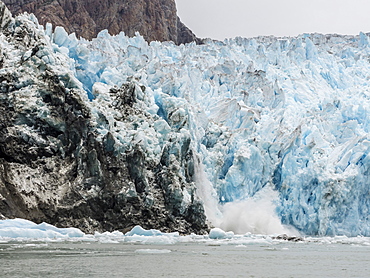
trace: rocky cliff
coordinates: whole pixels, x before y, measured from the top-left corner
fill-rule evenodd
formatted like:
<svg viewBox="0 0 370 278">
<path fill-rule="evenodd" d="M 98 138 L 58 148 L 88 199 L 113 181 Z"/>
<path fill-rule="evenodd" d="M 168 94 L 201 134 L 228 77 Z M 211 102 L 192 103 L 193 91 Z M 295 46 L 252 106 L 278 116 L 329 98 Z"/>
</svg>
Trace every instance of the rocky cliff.
<svg viewBox="0 0 370 278">
<path fill-rule="evenodd" d="M 70 33 L 75 32 L 78 37 L 80 36 L 89 39 L 96 37 L 97 33 L 107 28 L 111 34 L 116 34 L 123 31 L 129 36 L 134 36 L 135 32 L 139 32 L 147 41 L 172 41 L 178 44 L 186 43 L 198 40 L 194 34 L 181 22 L 176 13 L 176 6 L 174 0 L 98 0 L 56 0 L 52 1 L 48 0 L 22 0 L 18 1 L 10 0 L 3 1 L 8 7 L 12 13 L 17 14 L 24 12 L 34 13 L 41 24 L 51 23 L 55 26 L 62 26 Z"/>
<path fill-rule="evenodd" d="M 119 87 L 106 87 L 102 92 L 103 98 L 90 103 L 81 84 L 69 69 L 69 60 L 42 30 L 38 28 L 35 17 L 23 15 L 13 18 L 2 2 L 0 3 L 0 201 L 0 215 L 10 218 L 19 217 L 38 222 L 44 221 L 59 226 L 75 226 L 86 232 L 124 230 L 140 225 L 145 228 L 156 228 L 165 231 L 194 232 L 201 233 L 206 229 L 203 205 L 196 195 L 193 179 L 195 157 L 191 148 L 189 136 L 169 127 L 163 120 L 147 113 L 145 109 L 149 102 L 145 93 L 145 87 L 132 80 Z M 148 132 L 157 149 L 152 154 L 140 139 Z M 122 142 L 111 134 L 119 130 Z M 110 130 L 107 134 L 100 131 L 102 125 Z M 166 126 L 165 135 L 159 132 Z"/>
</svg>

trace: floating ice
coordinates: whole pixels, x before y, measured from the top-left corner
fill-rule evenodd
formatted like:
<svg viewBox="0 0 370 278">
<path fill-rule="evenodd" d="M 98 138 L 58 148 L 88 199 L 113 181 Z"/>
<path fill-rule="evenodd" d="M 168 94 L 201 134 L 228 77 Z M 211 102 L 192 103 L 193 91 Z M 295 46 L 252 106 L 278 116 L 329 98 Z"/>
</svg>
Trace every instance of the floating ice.
<svg viewBox="0 0 370 278">
<path fill-rule="evenodd" d="M 25 243 L 30 242 L 70 241 L 75 242 L 98 242 L 108 244 L 121 244 L 130 243 L 161 246 L 166 245 L 194 243 L 213 245 L 219 245 L 223 244 L 234 245 L 238 247 L 258 244 L 267 245 L 279 244 L 287 242 L 288 236 L 262 235 L 248 233 L 241 235 L 235 234 L 232 232 L 226 232 L 219 228 L 213 228 L 208 235 L 191 235 L 181 236 L 176 233 L 164 233 L 157 230 L 146 230 L 139 226 L 134 227 L 133 229 L 125 234 L 119 231 L 99 233 L 96 231 L 94 235 L 86 234 L 75 228 L 58 228 L 46 223 L 36 224 L 30 221 L 22 219 L 9 219 L 5 220 L 0 220 L 0 244 L 16 241 Z M 312 237 L 300 238 L 300 241 L 322 244 L 354 244 L 364 246 L 370 246 L 370 237 L 364 237 L 360 236 L 356 237 L 338 236 L 333 237 Z M 165 248 L 146 248 L 144 249 L 137 249 L 139 253 L 153 254 L 168 253 L 172 250 Z"/>
<path fill-rule="evenodd" d="M 179 233 L 178 232 L 168 233 L 162 233 L 161 231 L 154 229 L 147 230 L 142 228 L 142 227 L 137 225 L 130 231 L 125 234 L 125 236 L 136 236 L 134 235 L 143 236 L 169 236 L 178 237 L 179 235 Z"/>
<path fill-rule="evenodd" d="M 226 232 L 219 228 L 212 228 L 209 234 L 209 238 L 212 239 L 220 239 L 233 238 L 234 234 L 233 232 Z"/>
<path fill-rule="evenodd" d="M 10 238 L 14 239 L 18 238 L 33 239 L 46 239 L 48 238 L 52 239 L 59 238 L 63 239 L 81 237 L 85 235 L 83 232 L 76 228 L 56 228 L 56 227 L 46 223 L 36 224 L 30 221 L 22 219 L 11 219 L 7 220 L 0 220 L 0 238 Z"/>
<path fill-rule="evenodd" d="M 171 253 L 171 250 L 167 249 L 138 249 L 134 252 L 144 254 L 164 254 Z"/>
</svg>

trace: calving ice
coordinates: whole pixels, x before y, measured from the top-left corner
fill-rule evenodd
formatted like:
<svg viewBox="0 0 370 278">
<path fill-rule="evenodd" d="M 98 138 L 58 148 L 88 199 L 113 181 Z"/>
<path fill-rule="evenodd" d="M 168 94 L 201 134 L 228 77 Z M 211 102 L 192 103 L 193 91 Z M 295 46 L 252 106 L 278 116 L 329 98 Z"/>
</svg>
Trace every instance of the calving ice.
<svg viewBox="0 0 370 278">
<path fill-rule="evenodd" d="M 113 36 L 104 31 L 90 41 L 79 39 L 73 34 L 69 35 L 61 27 L 39 26 L 34 16 L 22 15 L 13 19 L 1 3 L 2 32 L 0 39 L 3 65 L 0 71 L 2 111 L 9 114 L 0 118 L 5 131 L 1 137 L 0 158 L 1 213 L 6 217 L 22 217 L 54 224 L 78 226 L 83 231 L 129 229 L 136 225 L 184 233 L 204 231 L 213 226 L 241 234 L 248 232 L 270 234 L 297 232 L 308 235 L 323 235 L 370 236 L 370 157 L 369 117 L 370 107 L 370 48 L 368 35 L 362 33 L 358 36 L 306 34 L 293 38 L 260 37 L 251 39 L 238 38 L 221 42 L 208 40 L 201 45 L 193 43 L 177 46 L 170 42 L 147 42 L 138 34 L 130 39 L 123 33 Z"/>
</svg>

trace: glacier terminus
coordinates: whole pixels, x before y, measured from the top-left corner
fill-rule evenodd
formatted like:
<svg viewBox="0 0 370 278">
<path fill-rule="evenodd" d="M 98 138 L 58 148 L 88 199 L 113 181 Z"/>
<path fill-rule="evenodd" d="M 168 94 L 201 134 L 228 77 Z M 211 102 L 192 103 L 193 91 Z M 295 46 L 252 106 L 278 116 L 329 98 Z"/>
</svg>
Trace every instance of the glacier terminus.
<svg viewBox="0 0 370 278">
<path fill-rule="evenodd" d="M 370 236 L 370 40 L 367 34 L 361 33 L 357 36 L 306 34 L 295 37 L 277 37 L 238 38 L 222 41 L 206 40 L 200 45 L 193 43 L 178 46 L 171 42 L 146 42 L 139 34 L 130 38 L 123 33 L 113 36 L 103 31 L 90 41 L 69 34 L 61 27 L 41 26 L 33 15 L 24 14 L 13 18 L 0 1 L 1 21 L 0 47 L 2 60 L 0 71 L 1 84 L 0 101 L 7 102 L 15 115 L 19 113 L 13 125 L 6 126 L 2 117 L 2 132 L 34 145 L 34 152 L 47 149 L 43 155 L 33 153 L 35 161 L 42 161 L 46 174 L 38 175 L 36 170 L 41 166 L 30 161 L 11 159 L 12 154 L 1 146 L 0 157 L 2 166 L 0 184 L 12 183 L 26 210 L 32 210 L 38 200 L 55 208 L 51 214 L 34 214 L 32 221 L 41 220 L 52 224 L 71 225 L 87 231 L 132 228 L 136 223 L 114 227 L 124 208 L 140 220 L 135 201 L 146 209 L 149 228 L 167 227 L 163 231 L 200 232 L 215 227 L 236 233 L 272 234 L 293 233 L 314 236 L 344 235 L 349 236 Z M 100 198 L 106 200 L 105 210 L 110 213 L 94 219 L 93 204 Z M 23 217 L 26 213 L 10 214 L 9 209 L 13 205 L 9 202 L 0 211 L 6 217 Z M 57 80 L 57 94 L 46 93 L 50 79 Z M 55 115 L 67 102 L 69 108 L 62 110 L 71 117 L 63 120 Z M 78 217 L 86 213 L 85 226 L 78 226 Z M 62 173 L 75 173 L 74 179 L 62 177 Z M 79 133 L 76 123 L 80 121 L 85 131 Z M 0 201 L 8 199 L 3 189 L 0 193 Z M 51 190 L 46 187 L 58 183 L 58 179 L 65 180 Z M 17 35 L 22 34 L 22 47 L 18 46 Z M 68 200 L 78 201 L 81 206 L 69 204 Z M 60 170 L 55 178 L 50 175 L 56 169 Z M 158 215 L 166 215 L 155 224 Z M 80 209 L 80 213 L 72 214 L 73 209 Z M 13 175 L 6 177 L 5 171 L 10 171 Z M 20 164 L 29 166 L 23 171 Z"/>
<path fill-rule="evenodd" d="M 170 43 L 152 43 L 148 45 L 141 37 L 127 38 L 123 34 L 113 37 L 104 32 L 91 42 L 74 40 L 64 34 L 59 37 L 54 34 L 53 40 L 61 47 L 67 47 L 69 56 L 75 61 L 76 75 L 92 98 L 99 99 L 104 93 L 99 91 L 102 83 L 111 86 L 120 86 L 123 80 L 133 78 L 146 86 L 153 99 L 148 108 L 161 117 L 170 125 L 190 133 L 194 150 L 197 152 L 203 171 L 197 173 L 199 181 L 197 185 L 199 191 L 209 183 L 203 198 L 213 221 L 228 222 L 219 218 L 219 205 L 245 201 L 251 198 L 264 198 L 264 190 L 276 190 L 278 197 L 272 201 L 276 206 L 276 213 L 283 223 L 290 225 L 307 234 L 332 235 L 336 234 L 357 235 L 369 235 L 369 215 L 370 197 L 368 176 L 369 172 L 369 81 L 369 39 L 364 33 L 357 37 L 326 36 L 317 34 L 281 39 L 276 38 L 236 39 L 223 42 L 209 41 L 204 45 L 191 44 L 178 47 Z M 223 223 L 237 229 L 244 223 Z M 254 206 L 249 206 L 244 213 L 256 213 Z"/>
</svg>

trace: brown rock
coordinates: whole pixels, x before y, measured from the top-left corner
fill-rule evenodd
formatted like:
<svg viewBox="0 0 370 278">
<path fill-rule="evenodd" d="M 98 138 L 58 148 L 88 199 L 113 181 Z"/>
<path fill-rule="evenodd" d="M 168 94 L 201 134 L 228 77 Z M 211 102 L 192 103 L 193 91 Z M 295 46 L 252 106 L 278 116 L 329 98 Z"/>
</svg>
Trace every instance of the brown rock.
<svg viewBox="0 0 370 278">
<path fill-rule="evenodd" d="M 36 0 L 4 0 L 3 2 L 7 5 L 11 12 L 16 15 L 22 12 L 34 13 L 39 20 L 40 24 L 45 24 L 50 21 L 54 26 L 62 26 L 70 33 L 75 32 L 78 37 L 82 37 L 89 39 L 96 37 L 97 33 L 104 29 L 108 29 L 109 33 L 113 35 L 123 31 L 129 36 L 134 36 L 135 32 L 139 32 L 147 41 L 172 41 L 178 44 L 192 42 L 192 41 L 201 42 L 180 20 L 177 15 L 176 5 L 174 0 Z"/>
</svg>

